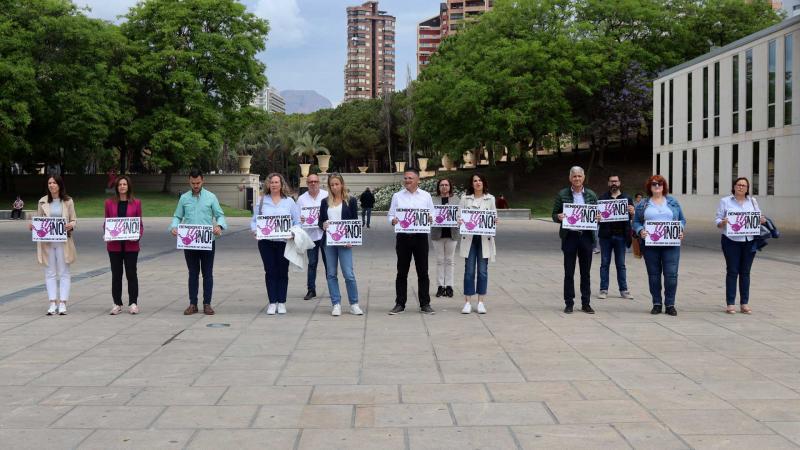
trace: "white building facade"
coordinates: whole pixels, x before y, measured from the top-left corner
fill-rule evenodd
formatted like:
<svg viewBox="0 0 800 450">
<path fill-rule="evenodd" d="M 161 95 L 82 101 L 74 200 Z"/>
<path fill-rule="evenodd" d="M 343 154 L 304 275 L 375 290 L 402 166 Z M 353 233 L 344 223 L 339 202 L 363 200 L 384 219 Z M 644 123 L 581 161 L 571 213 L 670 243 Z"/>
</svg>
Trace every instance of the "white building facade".
<svg viewBox="0 0 800 450">
<path fill-rule="evenodd" d="M 280 94 L 278 90 L 270 86 L 258 92 L 251 103 L 251 105 L 269 112 L 285 114 L 286 107 L 284 98 Z"/>
<path fill-rule="evenodd" d="M 654 82 L 653 143 L 653 172 L 665 177 L 688 217 L 711 222 L 720 197 L 731 192 L 733 180 L 741 176 L 751 180 L 751 193 L 756 197 L 763 211 L 781 227 L 800 228 L 800 97 L 797 75 L 800 70 L 800 16 L 789 19 L 661 73 Z"/>
</svg>

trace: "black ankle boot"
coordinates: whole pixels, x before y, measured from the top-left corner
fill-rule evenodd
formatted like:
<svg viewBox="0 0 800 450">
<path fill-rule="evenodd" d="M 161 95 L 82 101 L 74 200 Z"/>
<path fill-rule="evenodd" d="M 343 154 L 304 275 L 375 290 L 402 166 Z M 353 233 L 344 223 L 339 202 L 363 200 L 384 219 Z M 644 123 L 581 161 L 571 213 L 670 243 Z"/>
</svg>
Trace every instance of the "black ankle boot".
<svg viewBox="0 0 800 450">
<path fill-rule="evenodd" d="M 441 297 L 445 295 L 445 288 L 441 286 L 438 287 L 435 297 Z"/>
<path fill-rule="evenodd" d="M 451 286 L 447 286 L 445 289 L 445 294 L 446 296 L 451 298 L 454 296 L 454 292 L 452 287 Z"/>
<path fill-rule="evenodd" d="M 653 305 L 651 312 L 651 314 L 661 314 L 662 312 L 662 305 L 658 304 L 660 305 Z"/>
</svg>

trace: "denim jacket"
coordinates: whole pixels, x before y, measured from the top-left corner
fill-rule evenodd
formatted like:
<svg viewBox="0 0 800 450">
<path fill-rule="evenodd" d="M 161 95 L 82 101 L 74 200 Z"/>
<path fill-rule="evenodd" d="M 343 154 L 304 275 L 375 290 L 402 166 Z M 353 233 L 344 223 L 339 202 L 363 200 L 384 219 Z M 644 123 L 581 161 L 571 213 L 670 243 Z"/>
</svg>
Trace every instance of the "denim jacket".
<svg viewBox="0 0 800 450">
<path fill-rule="evenodd" d="M 650 197 L 644 199 L 636 206 L 633 223 L 633 227 L 634 233 L 638 236 L 644 227 L 644 223 L 645 221 L 644 216 L 646 208 L 650 205 Z M 673 216 L 673 220 L 680 220 L 683 228 L 686 226 L 686 220 L 682 211 L 682 209 L 679 203 L 674 197 L 667 195 L 666 199 L 668 207 L 672 210 Z"/>
</svg>

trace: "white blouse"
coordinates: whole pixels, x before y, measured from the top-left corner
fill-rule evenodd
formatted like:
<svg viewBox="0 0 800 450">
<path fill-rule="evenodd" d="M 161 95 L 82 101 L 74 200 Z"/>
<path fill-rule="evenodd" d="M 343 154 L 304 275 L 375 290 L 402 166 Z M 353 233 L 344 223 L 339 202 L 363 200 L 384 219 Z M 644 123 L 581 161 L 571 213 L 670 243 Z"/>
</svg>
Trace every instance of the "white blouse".
<svg viewBox="0 0 800 450">
<path fill-rule="evenodd" d="M 328 208 L 328 220 L 331 221 L 337 221 L 341 220 L 342 216 L 342 204 L 336 205 L 338 206 Z"/>
<path fill-rule="evenodd" d="M 760 212 L 758 204 L 754 198 L 750 196 L 747 196 L 743 204 L 739 204 L 734 195 L 730 195 L 721 198 L 715 217 L 715 224 L 718 226 L 727 216 L 727 211 L 738 212 Z M 741 242 L 749 241 L 753 240 L 753 236 L 728 236 L 728 238 L 734 241 Z M 720 230 L 723 235 L 726 233 L 726 228 L 724 227 Z"/>
</svg>

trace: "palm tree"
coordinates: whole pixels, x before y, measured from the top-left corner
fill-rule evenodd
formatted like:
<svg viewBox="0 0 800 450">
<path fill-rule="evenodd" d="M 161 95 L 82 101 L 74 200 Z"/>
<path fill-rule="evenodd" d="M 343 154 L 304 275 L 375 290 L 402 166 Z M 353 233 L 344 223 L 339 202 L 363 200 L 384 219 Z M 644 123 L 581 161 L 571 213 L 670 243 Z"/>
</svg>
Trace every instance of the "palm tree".
<svg viewBox="0 0 800 450">
<path fill-rule="evenodd" d="M 304 162 L 311 160 L 313 164 L 312 158 L 318 154 L 330 154 L 329 150 L 321 144 L 319 135 L 312 135 L 308 132 L 305 132 L 299 139 L 295 141 L 295 146 L 292 152 L 292 155 L 298 157 Z"/>
</svg>

